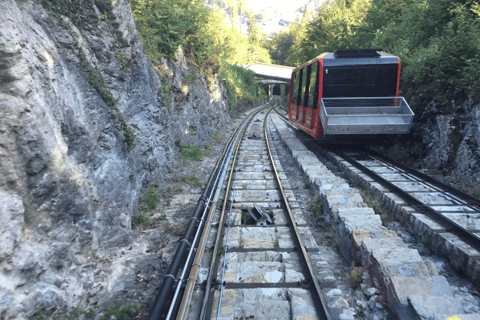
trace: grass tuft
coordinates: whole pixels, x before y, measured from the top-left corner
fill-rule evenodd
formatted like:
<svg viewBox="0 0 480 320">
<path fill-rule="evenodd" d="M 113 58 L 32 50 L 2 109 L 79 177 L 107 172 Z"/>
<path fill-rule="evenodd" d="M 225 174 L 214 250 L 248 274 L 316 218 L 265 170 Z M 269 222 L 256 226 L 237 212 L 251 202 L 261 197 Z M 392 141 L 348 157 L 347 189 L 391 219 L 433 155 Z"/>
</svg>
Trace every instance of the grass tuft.
<svg viewBox="0 0 480 320">
<path fill-rule="evenodd" d="M 220 143 L 223 139 L 221 135 L 217 132 L 215 132 L 213 136 L 213 139 L 218 143 Z"/>
<path fill-rule="evenodd" d="M 182 157 L 188 160 L 201 161 L 203 160 L 203 157 L 205 153 L 201 149 L 201 148 L 197 146 L 185 145 L 181 145 L 181 143 L 180 142 L 176 142 L 176 146 L 179 148 L 179 152 Z"/>
<path fill-rule="evenodd" d="M 352 266 L 352 269 L 350 273 L 350 284 L 352 289 L 357 291 L 361 290 L 360 284 L 361 285 L 362 283 L 362 279 L 363 271 L 364 271 L 363 267 L 358 267 Z"/>
<path fill-rule="evenodd" d="M 107 317 L 113 316 L 118 320 L 126 319 L 127 318 L 134 312 L 134 308 L 132 304 L 128 304 L 124 305 L 123 301 L 119 301 L 113 305 L 109 306 L 104 313 L 104 316 Z"/>
<path fill-rule="evenodd" d="M 135 227 L 139 226 L 149 226 L 151 222 L 151 219 L 145 214 L 140 214 L 135 220 L 134 222 L 133 220 L 131 225 L 133 230 Z"/>
<path fill-rule="evenodd" d="M 139 201 L 140 205 L 140 209 L 145 212 L 149 212 L 150 211 L 156 207 L 158 203 L 157 200 L 157 186 L 155 183 L 151 183 L 151 184 L 148 190 L 145 194 L 143 198 Z"/>
</svg>

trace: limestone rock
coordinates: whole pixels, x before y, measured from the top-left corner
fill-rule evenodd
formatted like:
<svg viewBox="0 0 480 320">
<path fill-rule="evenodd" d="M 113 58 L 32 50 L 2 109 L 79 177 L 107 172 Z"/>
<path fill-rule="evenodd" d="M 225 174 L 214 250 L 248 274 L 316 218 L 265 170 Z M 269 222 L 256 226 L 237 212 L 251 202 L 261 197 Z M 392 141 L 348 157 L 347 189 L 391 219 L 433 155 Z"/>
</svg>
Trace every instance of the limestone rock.
<svg viewBox="0 0 480 320">
<path fill-rule="evenodd" d="M 130 231 L 132 218 L 138 214 L 138 203 L 151 182 L 163 183 L 170 177 L 173 167 L 178 163 L 175 142 L 179 141 L 183 144 L 203 144 L 230 119 L 226 96 L 218 76 L 208 90 L 205 79 L 200 78 L 188 85 L 188 95 L 179 98 L 183 72 L 192 72 L 179 55 L 179 62 L 160 61 L 167 71 L 173 94 L 168 98 L 157 95 L 162 81 L 145 55 L 127 0 L 111 1 L 111 9 L 106 8 L 109 18 L 100 22 L 98 2 L 82 8 L 85 26 L 76 25 L 72 17 L 53 15 L 38 2 L 5 0 L 0 3 L 0 193 L 0 308 L 2 319 L 27 318 L 40 308 L 75 307 L 84 295 L 103 306 L 123 290 L 136 295 L 134 269 L 142 270 L 145 281 L 153 281 L 151 295 L 161 279 L 160 270 L 166 267 L 161 255 L 145 254 L 149 240 L 157 244 L 161 234 L 142 235 L 139 246 L 131 248 L 135 235 Z M 85 77 L 88 70 L 99 72 L 116 102 L 116 107 L 136 136 L 135 145 L 128 151 L 117 114 Z M 87 71 L 86 61 L 91 65 Z"/>
</svg>

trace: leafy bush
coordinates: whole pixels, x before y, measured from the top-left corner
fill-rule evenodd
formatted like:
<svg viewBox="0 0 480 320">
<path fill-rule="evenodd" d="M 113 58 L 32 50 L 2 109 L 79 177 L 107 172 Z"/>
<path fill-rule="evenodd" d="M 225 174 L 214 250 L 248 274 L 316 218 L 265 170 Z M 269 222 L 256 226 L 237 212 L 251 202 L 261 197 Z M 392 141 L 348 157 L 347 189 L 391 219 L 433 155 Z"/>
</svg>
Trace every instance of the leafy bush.
<svg viewBox="0 0 480 320">
<path fill-rule="evenodd" d="M 462 100 L 468 98 L 473 92 L 478 101 L 480 85 L 479 81 L 480 77 L 480 28 L 473 14 L 472 1 L 461 1 L 441 0 L 430 2 L 423 0 L 418 0 L 404 9 L 398 23 L 389 25 L 377 33 L 373 42 L 373 46 L 379 46 L 398 55 L 402 58 L 403 78 L 408 97 L 423 89 L 445 105 L 453 100 Z M 423 30 L 418 33 L 414 30 Z"/>
<path fill-rule="evenodd" d="M 137 226 L 146 226 L 148 227 L 150 225 L 151 221 L 150 217 L 149 217 L 145 214 L 141 214 L 134 220 L 136 221 L 132 221 L 131 226 L 132 230 L 133 229 Z"/>
<path fill-rule="evenodd" d="M 429 100 L 433 98 L 447 106 L 452 100 L 464 100 L 472 96 L 476 101 L 480 101 L 480 6 L 477 1 L 466 0 L 337 0 L 323 5 L 316 16 L 307 22 L 300 23 L 286 61 L 300 64 L 326 51 L 334 51 L 340 49 L 367 48 L 381 48 L 385 51 L 398 55 L 402 60 L 402 87 L 407 98 L 421 91 Z M 452 108 L 444 108 L 444 111 L 452 111 Z"/>
<path fill-rule="evenodd" d="M 256 99 L 256 92 L 257 88 L 255 80 L 255 73 L 240 66 L 228 63 L 223 61 L 221 65 L 220 73 L 220 77 L 225 79 L 225 86 L 227 91 L 227 95 L 229 100 L 232 107 L 235 107 L 237 101 L 245 101 L 252 100 Z"/>
<path fill-rule="evenodd" d="M 155 218 L 154 220 L 157 221 L 163 221 L 167 220 L 167 216 L 165 214 L 161 214 L 160 216 Z"/>
<path fill-rule="evenodd" d="M 144 48 L 151 56 L 155 60 L 162 56 L 173 58 L 175 52 L 180 45 L 185 45 L 188 47 L 195 47 L 198 51 L 204 44 L 197 44 L 208 40 L 203 40 L 199 34 L 202 30 L 202 25 L 206 24 L 208 17 L 208 9 L 203 6 L 203 2 L 199 0 L 165 0 L 161 1 L 151 0 L 129 0 L 130 4 L 137 28 L 142 36 Z"/>
</svg>

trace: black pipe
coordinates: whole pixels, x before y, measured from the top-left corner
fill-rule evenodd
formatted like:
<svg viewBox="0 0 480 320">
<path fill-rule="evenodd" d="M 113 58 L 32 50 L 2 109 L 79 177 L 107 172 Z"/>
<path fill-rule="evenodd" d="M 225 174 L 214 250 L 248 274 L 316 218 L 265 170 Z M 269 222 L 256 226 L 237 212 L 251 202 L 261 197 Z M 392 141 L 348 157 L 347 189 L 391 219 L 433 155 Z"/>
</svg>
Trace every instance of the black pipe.
<svg viewBox="0 0 480 320">
<path fill-rule="evenodd" d="M 195 212 L 190 220 L 183 237 L 168 268 L 162 283 L 161 288 L 155 300 L 149 315 L 148 320 L 156 320 L 160 319 L 170 295 L 176 280 L 177 274 L 186 255 L 195 234 L 197 225 L 201 218 L 204 207 L 208 197 L 206 196 L 213 187 L 212 182 L 216 176 L 219 173 L 218 166 L 225 157 L 226 152 L 224 152 L 217 162 L 215 169 L 211 174 L 207 185 L 196 206 Z"/>
<path fill-rule="evenodd" d="M 160 291 L 157 295 L 149 315 L 148 320 L 160 320 L 171 293 L 172 289 L 175 283 L 177 275 L 183 261 L 185 260 L 188 249 L 192 241 L 196 231 L 197 224 L 200 220 L 207 199 L 207 195 L 214 186 L 215 183 L 212 184 L 216 177 L 221 172 L 220 165 L 226 158 L 228 149 L 233 141 L 233 138 L 241 126 L 238 126 L 226 144 L 222 154 L 217 161 L 216 165 L 210 176 L 203 193 L 199 199 L 196 207 L 195 212 L 190 220 L 183 237 L 168 268 L 162 283 Z"/>
<path fill-rule="evenodd" d="M 163 280 L 161 288 L 154 302 L 152 309 L 148 318 L 150 320 L 158 320 L 162 315 L 164 309 L 172 290 L 178 272 L 180 268 L 196 230 L 197 221 L 200 219 L 204 206 L 204 199 L 201 199 L 197 205 L 195 213 L 191 219 L 180 243 Z"/>
</svg>

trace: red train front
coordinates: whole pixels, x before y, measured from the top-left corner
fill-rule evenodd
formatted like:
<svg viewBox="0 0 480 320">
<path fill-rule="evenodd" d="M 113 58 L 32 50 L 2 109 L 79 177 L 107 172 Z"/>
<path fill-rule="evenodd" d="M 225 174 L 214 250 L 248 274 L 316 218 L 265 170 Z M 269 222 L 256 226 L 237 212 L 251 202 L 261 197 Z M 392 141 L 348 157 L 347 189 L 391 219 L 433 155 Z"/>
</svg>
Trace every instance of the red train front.
<svg viewBox="0 0 480 320">
<path fill-rule="evenodd" d="M 401 63 L 399 57 L 373 49 L 364 49 L 362 50 L 339 50 L 334 53 L 325 53 L 309 61 L 292 71 L 289 105 L 289 119 L 294 123 L 316 139 L 346 138 L 358 135 L 407 134 L 410 130 L 414 115 L 404 98 L 398 96 L 400 77 Z"/>
</svg>

